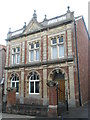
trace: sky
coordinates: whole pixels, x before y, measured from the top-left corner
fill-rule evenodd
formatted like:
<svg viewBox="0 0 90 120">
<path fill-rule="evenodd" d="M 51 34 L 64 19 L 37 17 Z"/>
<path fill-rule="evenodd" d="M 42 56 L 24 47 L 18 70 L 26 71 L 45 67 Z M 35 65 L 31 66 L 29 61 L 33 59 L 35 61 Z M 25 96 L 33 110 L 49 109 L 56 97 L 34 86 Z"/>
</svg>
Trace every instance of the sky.
<svg viewBox="0 0 90 120">
<path fill-rule="evenodd" d="M 70 6 L 70 11 L 74 11 L 74 16 L 76 17 L 82 15 L 83 15 L 87 28 L 88 30 L 88 4 L 89 0 L 0 0 L 0 44 L 5 45 L 6 45 L 6 41 L 4 40 L 7 38 L 7 34 L 9 30 L 10 27 L 12 32 L 23 27 L 25 21 L 27 25 L 28 24 L 32 18 L 32 16 L 34 12 L 36 9 L 37 17 L 38 22 L 39 22 L 43 21 L 45 13 L 47 15 L 47 19 L 61 15 L 66 13 L 67 11 L 67 6 Z"/>
</svg>

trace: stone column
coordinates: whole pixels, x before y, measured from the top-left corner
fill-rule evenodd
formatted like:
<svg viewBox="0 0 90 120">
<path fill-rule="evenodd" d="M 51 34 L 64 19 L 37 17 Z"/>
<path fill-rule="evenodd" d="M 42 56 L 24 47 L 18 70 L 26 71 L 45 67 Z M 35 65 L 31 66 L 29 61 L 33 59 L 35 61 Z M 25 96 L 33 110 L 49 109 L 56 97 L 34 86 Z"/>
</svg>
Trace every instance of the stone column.
<svg viewBox="0 0 90 120">
<path fill-rule="evenodd" d="M 22 63 L 26 62 L 25 61 L 25 42 L 23 42 L 22 45 Z"/>
<path fill-rule="evenodd" d="M 22 103 L 24 103 L 24 68 L 22 68 L 21 71 L 21 90 L 20 103 L 24 104 Z"/>
<path fill-rule="evenodd" d="M 7 83 L 8 81 L 7 74 L 7 70 L 5 70 L 5 79 L 4 90 L 4 94 L 7 94 L 7 89 L 6 91 L 7 87 Z"/>
<path fill-rule="evenodd" d="M 47 83 L 46 85 L 47 81 L 47 66 L 43 66 L 43 105 L 47 105 Z"/>
<path fill-rule="evenodd" d="M 69 107 L 75 107 L 75 89 L 74 84 L 75 86 L 74 81 L 74 75 L 73 66 L 69 66 L 69 76 L 70 88 L 70 96 L 69 103 Z"/>
<path fill-rule="evenodd" d="M 71 56 L 72 54 L 72 43 L 71 34 L 71 30 L 68 30 L 67 33 L 67 42 L 68 52 L 68 56 Z M 71 26 L 66 26 L 69 27 Z"/>
<path fill-rule="evenodd" d="M 46 61 L 47 59 L 47 50 L 46 39 L 47 39 L 46 36 L 43 36 L 43 61 Z"/>
</svg>

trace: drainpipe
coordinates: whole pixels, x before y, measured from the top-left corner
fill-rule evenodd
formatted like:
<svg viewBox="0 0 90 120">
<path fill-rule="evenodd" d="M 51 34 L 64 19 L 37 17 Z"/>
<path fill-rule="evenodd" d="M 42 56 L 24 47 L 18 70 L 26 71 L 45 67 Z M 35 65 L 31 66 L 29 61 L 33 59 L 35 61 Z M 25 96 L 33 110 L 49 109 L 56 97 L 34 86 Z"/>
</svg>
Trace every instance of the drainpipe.
<svg viewBox="0 0 90 120">
<path fill-rule="evenodd" d="M 77 55 L 76 59 L 77 57 L 77 62 L 78 74 L 78 83 L 79 95 L 79 105 L 81 106 L 82 105 L 81 102 L 81 97 L 80 84 L 80 77 L 79 70 L 79 66 L 78 53 L 77 41 L 77 37 L 76 24 L 75 20 L 74 19 L 75 32 L 75 36 L 76 48 L 76 57 Z"/>
</svg>

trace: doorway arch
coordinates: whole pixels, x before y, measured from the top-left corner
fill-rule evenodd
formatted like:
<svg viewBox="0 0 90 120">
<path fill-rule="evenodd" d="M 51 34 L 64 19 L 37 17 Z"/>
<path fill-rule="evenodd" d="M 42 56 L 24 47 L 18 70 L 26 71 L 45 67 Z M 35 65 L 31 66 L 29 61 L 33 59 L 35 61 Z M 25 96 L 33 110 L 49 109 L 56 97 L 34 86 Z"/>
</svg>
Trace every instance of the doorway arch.
<svg viewBox="0 0 90 120">
<path fill-rule="evenodd" d="M 58 103 L 57 104 L 59 104 L 59 103 L 65 103 L 65 100 L 66 100 L 66 92 L 68 87 L 67 86 L 68 86 L 68 83 L 67 80 L 68 80 L 67 73 L 62 69 L 61 68 L 56 68 L 52 70 L 51 72 L 49 73 L 49 76 L 48 76 L 48 81 L 53 81 L 58 83 Z M 50 93 L 52 93 L 49 88 L 49 99 L 55 99 L 55 98 L 50 98 L 51 97 Z M 55 88 L 53 88 L 54 90 L 53 91 L 55 91 Z M 49 104 L 51 104 L 49 100 Z M 53 96 L 56 96 L 56 95 L 53 95 Z M 55 92 L 54 93 L 55 94 Z M 56 98 L 57 99 L 57 98 Z M 55 104 L 55 103 L 54 103 Z"/>
</svg>

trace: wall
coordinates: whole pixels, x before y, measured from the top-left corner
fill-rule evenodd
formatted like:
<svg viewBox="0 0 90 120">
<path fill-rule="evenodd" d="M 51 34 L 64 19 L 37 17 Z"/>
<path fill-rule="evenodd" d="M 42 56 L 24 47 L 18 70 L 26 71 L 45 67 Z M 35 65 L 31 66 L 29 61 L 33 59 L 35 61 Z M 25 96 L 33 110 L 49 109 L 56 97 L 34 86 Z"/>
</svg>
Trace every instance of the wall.
<svg viewBox="0 0 90 120">
<path fill-rule="evenodd" d="M 83 105 L 86 101 L 87 103 L 88 97 L 88 36 L 87 32 L 85 28 L 85 25 L 83 19 L 84 18 L 80 19 L 76 21 L 77 33 L 77 41 L 78 51 L 79 65 L 80 80 L 80 85 L 81 95 L 82 103 Z"/>
<path fill-rule="evenodd" d="M 0 47 L 0 79 L 2 79 L 4 72 L 5 63 L 6 51 L 4 47 L 3 49 L 3 45 L 1 49 Z"/>
</svg>

